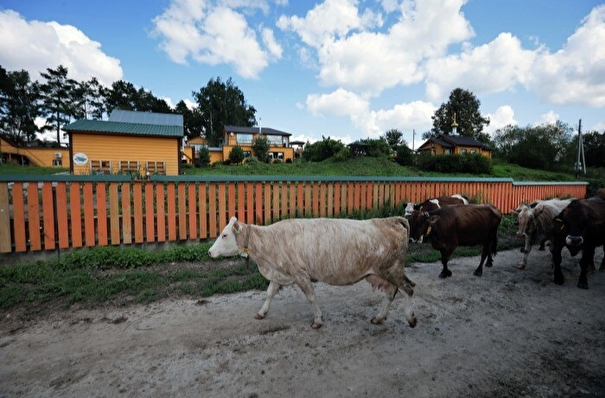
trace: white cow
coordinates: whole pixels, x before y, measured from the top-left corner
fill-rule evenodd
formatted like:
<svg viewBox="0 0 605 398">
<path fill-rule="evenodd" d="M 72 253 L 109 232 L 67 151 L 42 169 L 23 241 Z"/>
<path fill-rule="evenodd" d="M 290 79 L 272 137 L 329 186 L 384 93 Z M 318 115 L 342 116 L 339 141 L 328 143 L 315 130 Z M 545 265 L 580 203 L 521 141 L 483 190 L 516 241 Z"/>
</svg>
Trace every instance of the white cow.
<svg viewBox="0 0 605 398">
<path fill-rule="evenodd" d="M 512 213 L 517 215 L 518 219 L 518 229 L 517 236 L 525 239 L 522 251 L 524 255 L 518 266 L 519 269 L 524 269 L 527 265 L 527 259 L 532 248 L 533 243 L 538 242 L 552 241 L 554 234 L 554 223 L 553 219 L 570 203 L 572 199 L 563 199 L 554 199 L 544 200 L 528 206 L 523 204 L 518 206 Z"/>
<path fill-rule="evenodd" d="M 379 325 L 385 320 L 391 303 L 400 289 L 405 293 L 404 313 L 410 326 L 414 327 L 416 323 L 412 300 L 414 283 L 403 273 L 407 258 L 409 222 L 403 217 L 363 220 L 317 218 L 313 219 L 287 219 L 268 226 L 247 225 L 233 217 L 209 250 L 210 257 L 247 254 L 252 261 L 258 265 L 260 273 L 270 281 L 265 302 L 255 317 L 262 320 L 266 315 L 272 299 L 283 285 L 297 284 L 314 308 L 313 328 L 320 328 L 322 324 L 322 312 L 317 304 L 312 281 L 319 281 L 334 285 L 351 285 L 365 278 L 373 287 L 384 291 L 386 296 L 379 314 L 371 322 Z"/>
</svg>

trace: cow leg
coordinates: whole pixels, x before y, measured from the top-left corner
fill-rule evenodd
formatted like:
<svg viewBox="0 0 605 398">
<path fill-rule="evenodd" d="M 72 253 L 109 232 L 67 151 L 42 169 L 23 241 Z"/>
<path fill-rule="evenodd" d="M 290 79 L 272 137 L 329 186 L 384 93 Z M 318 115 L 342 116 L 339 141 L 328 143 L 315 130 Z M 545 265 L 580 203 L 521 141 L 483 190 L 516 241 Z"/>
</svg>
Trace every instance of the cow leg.
<svg viewBox="0 0 605 398">
<path fill-rule="evenodd" d="M 449 259 L 451 255 L 455 249 L 456 248 L 452 249 L 447 248 L 447 249 L 440 249 L 442 266 L 442 271 L 439 275 L 439 278 L 446 278 L 451 276 L 452 272 L 448 269 L 448 265 L 447 264 Z"/>
<path fill-rule="evenodd" d="M 527 265 L 527 260 L 532 248 L 531 239 L 531 237 L 527 236 L 526 235 L 524 246 L 521 250 L 521 252 L 525 254 L 524 255 L 521 261 L 516 268 L 521 269 L 525 269 Z"/>
<path fill-rule="evenodd" d="M 313 286 L 310 280 L 301 278 L 296 280 L 296 284 L 298 285 L 305 295 L 307 299 L 312 305 L 314 308 L 314 321 L 311 327 L 315 329 L 319 329 L 323 324 L 321 311 L 316 301 L 316 297 L 315 295 Z"/>
<path fill-rule="evenodd" d="M 281 285 L 275 282 L 271 281 L 267 290 L 266 295 L 266 299 L 261 309 L 255 316 L 255 319 L 264 319 L 269 309 L 272 300 L 274 296 L 278 293 L 281 288 Z"/>
<path fill-rule="evenodd" d="M 580 275 L 578 281 L 577 287 L 583 289 L 587 289 L 589 288 L 587 280 L 587 272 L 591 265 L 594 267 L 594 259 L 593 261 L 595 249 L 594 247 L 584 247 L 583 250 L 582 257 L 580 260 L 580 266 L 581 270 Z"/>
<path fill-rule="evenodd" d="M 381 310 L 377 316 L 371 319 L 371 323 L 376 324 L 382 324 L 384 320 L 386 320 L 390 306 L 394 299 L 398 290 L 398 288 L 389 282 L 388 285 L 384 287 L 385 298 L 383 301 Z"/>
<path fill-rule="evenodd" d="M 552 254 L 554 269 L 554 283 L 560 285 L 564 284 L 564 277 L 562 272 L 561 267 L 562 258 L 561 253 L 563 246 L 555 242 Z"/>
</svg>

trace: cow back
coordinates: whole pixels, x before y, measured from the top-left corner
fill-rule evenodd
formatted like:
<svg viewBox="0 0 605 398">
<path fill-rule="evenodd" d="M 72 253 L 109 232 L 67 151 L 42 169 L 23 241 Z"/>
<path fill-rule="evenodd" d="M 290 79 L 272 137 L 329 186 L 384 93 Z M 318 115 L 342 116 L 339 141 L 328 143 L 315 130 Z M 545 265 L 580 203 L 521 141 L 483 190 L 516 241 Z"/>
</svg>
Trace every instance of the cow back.
<svg viewBox="0 0 605 398">
<path fill-rule="evenodd" d="M 461 245 L 473 245 L 480 244 L 492 232 L 497 229 L 501 221 L 502 215 L 498 209 L 491 205 L 454 205 L 441 208 L 428 213 L 429 216 L 438 216 L 438 220 L 431 225 L 431 231 L 429 235 L 430 242 L 439 241 L 447 241 L 453 238 Z"/>
</svg>

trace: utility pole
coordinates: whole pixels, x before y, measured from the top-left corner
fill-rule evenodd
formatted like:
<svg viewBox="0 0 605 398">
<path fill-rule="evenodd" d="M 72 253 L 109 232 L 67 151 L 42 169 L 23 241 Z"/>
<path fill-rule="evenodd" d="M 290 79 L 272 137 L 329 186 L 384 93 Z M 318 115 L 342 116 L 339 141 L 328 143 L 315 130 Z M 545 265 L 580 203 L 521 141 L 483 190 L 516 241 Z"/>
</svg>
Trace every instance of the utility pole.
<svg viewBox="0 0 605 398">
<path fill-rule="evenodd" d="M 579 120 L 578 137 L 578 147 L 577 160 L 574 167 L 576 174 L 575 172 L 576 179 L 581 169 L 583 172 L 586 176 L 586 166 L 585 159 L 584 148 L 581 129 L 581 119 Z"/>
<path fill-rule="evenodd" d="M 414 152 L 415 150 L 415 138 L 416 132 L 415 134 L 415 129 L 413 129 L 413 146 L 412 148 Z"/>
</svg>

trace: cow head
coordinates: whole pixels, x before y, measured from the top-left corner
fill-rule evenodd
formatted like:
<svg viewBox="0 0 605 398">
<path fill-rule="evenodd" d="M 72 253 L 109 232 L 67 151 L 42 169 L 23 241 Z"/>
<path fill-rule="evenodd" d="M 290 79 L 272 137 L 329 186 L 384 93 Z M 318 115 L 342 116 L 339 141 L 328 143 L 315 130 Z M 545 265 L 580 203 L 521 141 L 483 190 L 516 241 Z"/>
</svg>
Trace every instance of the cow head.
<svg viewBox="0 0 605 398">
<path fill-rule="evenodd" d="M 415 242 L 419 241 L 422 236 L 426 234 L 429 226 L 429 216 L 428 212 L 418 211 L 420 210 L 414 210 L 410 216 L 408 221 L 410 226 L 409 235 L 409 242 Z"/>
<path fill-rule="evenodd" d="M 555 228 L 567 234 L 565 238 L 565 244 L 569 247 L 579 248 L 583 244 L 585 234 L 592 224 L 592 220 L 590 216 L 579 201 L 574 200 L 554 218 L 555 224 Z"/>
<path fill-rule="evenodd" d="M 236 217 L 231 217 L 230 221 L 225 227 L 208 252 L 209 256 L 212 258 L 216 258 L 220 256 L 233 256 L 239 254 L 241 251 L 237 244 L 236 237 L 242 233 L 243 225 L 238 221 Z"/>
<path fill-rule="evenodd" d="M 519 211 L 517 215 L 518 230 L 516 235 L 519 237 L 524 238 L 531 235 L 536 229 L 536 224 L 535 220 L 536 216 L 535 210 L 525 205 L 521 205 L 517 208 Z"/>
</svg>

